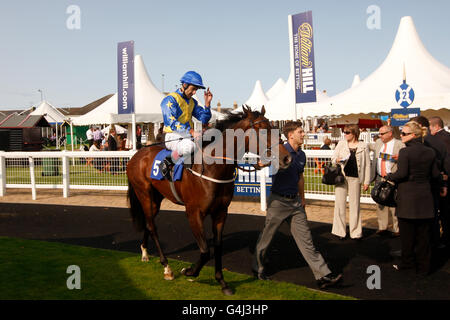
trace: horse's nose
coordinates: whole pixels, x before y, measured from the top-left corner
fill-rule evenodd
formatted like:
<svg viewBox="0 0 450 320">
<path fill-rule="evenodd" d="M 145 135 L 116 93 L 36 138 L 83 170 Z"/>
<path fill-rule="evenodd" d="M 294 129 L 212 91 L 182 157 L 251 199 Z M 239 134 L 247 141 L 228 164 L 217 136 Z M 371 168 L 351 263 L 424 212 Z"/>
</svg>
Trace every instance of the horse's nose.
<svg viewBox="0 0 450 320">
<path fill-rule="evenodd" d="M 283 157 L 282 163 L 285 168 L 287 168 L 290 164 L 292 160 L 292 157 L 289 155 L 285 155 L 287 156 Z"/>
</svg>

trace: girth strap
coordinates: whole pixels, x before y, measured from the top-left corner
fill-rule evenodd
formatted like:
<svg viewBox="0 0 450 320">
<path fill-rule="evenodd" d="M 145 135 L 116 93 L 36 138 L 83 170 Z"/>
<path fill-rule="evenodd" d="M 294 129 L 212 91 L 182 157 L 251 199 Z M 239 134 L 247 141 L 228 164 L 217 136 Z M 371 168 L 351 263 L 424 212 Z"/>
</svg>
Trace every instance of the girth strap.
<svg viewBox="0 0 450 320">
<path fill-rule="evenodd" d="M 174 182 L 173 181 L 169 181 L 170 188 L 172 192 L 172 193 L 176 199 L 177 200 L 177 204 L 184 205 L 185 205 L 183 201 L 181 199 L 176 191 L 174 184 Z"/>
</svg>

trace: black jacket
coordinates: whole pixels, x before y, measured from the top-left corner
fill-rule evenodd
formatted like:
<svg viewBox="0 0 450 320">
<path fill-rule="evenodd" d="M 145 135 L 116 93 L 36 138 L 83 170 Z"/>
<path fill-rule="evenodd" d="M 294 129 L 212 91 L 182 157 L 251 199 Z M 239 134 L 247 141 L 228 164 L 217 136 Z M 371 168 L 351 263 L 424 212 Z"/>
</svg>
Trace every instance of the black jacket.
<svg viewBox="0 0 450 320">
<path fill-rule="evenodd" d="M 110 134 L 108 137 L 108 151 L 117 151 L 117 142 L 115 138 Z"/>
<path fill-rule="evenodd" d="M 441 138 L 435 135 L 434 136 L 429 133 L 424 137 L 424 142 L 425 146 L 431 147 L 435 152 L 436 154 L 436 161 L 438 168 L 441 172 L 446 172 L 445 167 L 447 155 L 447 151 L 445 143 L 441 140 Z"/>
<path fill-rule="evenodd" d="M 434 218 L 434 205 L 431 187 L 432 182 L 438 184 L 440 173 L 435 159 L 437 155 L 433 149 L 424 145 L 419 137 L 406 143 L 406 148 L 402 148 L 399 153 L 398 162 L 398 170 L 394 173 L 387 174 L 387 179 L 398 183 L 397 205 L 396 214 L 399 218 L 412 219 L 427 219 Z"/>
<path fill-rule="evenodd" d="M 450 133 L 444 130 L 441 130 L 435 134 L 435 138 L 436 136 L 440 141 L 444 143 L 446 148 L 446 155 L 443 166 L 445 171 L 449 176 L 450 174 Z"/>
</svg>

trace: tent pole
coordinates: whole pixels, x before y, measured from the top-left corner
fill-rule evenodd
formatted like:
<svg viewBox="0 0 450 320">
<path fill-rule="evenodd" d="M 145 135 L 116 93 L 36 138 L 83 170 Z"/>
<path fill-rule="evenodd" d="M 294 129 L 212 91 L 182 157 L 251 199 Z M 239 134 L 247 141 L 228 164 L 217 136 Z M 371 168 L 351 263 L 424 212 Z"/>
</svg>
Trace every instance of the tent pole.
<svg viewBox="0 0 450 320">
<path fill-rule="evenodd" d="M 135 113 L 132 113 L 132 150 L 135 151 L 136 151 L 136 121 L 136 117 Z"/>
<path fill-rule="evenodd" d="M 288 26 L 290 57 L 290 71 L 292 75 L 295 75 L 294 56 L 294 49 L 293 36 L 292 25 L 293 27 L 292 20 L 292 15 L 288 15 Z M 294 79 L 294 83 L 292 88 L 290 89 L 294 91 L 293 107 L 294 105 L 293 116 L 293 118 L 294 122 L 297 118 L 297 113 L 296 109 L 297 107 L 296 103 L 295 82 L 295 76 Z"/>
<path fill-rule="evenodd" d="M 55 125 L 56 133 L 56 146 L 58 150 L 59 148 L 59 143 L 58 128 L 58 124 L 56 121 Z"/>
<path fill-rule="evenodd" d="M 74 151 L 74 147 L 73 132 L 73 124 L 71 120 L 70 124 L 71 138 L 71 142 L 72 152 Z"/>
</svg>

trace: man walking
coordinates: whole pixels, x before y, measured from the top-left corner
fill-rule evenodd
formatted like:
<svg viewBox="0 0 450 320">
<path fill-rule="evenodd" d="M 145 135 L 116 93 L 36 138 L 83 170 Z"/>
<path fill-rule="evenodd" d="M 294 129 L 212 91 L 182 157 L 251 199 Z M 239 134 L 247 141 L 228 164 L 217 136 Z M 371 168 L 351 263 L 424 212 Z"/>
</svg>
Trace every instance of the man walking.
<svg viewBox="0 0 450 320">
<path fill-rule="evenodd" d="M 371 171 L 372 177 L 371 181 L 375 181 L 378 182 L 389 173 L 397 171 L 397 162 L 399 150 L 405 146 L 401 141 L 393 138 L 393 127 L 386 125 L 379 129 L 379 138 L 375 143 L 373 148 L 374 154 L 374 161 L 372 161 L 372 166 Z M 388 227 L 389 215 L 392 216 L 393 225 L 392 230 L 392 236 L 399 236 L 399 230 L 397 217 L 395 215 L 395 208 L 377 204 L 378 230 L 376 234 L 381 235 L 388 234 Z"/>
<path fill-rule="evenodd" d="M 441 191 L 438 203 L 439 217 L 442 229 L 441 244 L 450 247 L 450 225 L 449 221 L 450 209 L 450 196 L 448 190 L 448 182 L 450 154 L 450 133 L 444 130 L 444 125 L 442 119 L 437 116 L 429 118 L 430 127 L 429 125 L 430 134 L 438 138 L 445 144 L 447 153 L 447 157 L 444 161 L 444 166 L 445 175 L 444 180 L 446 177 L 447 186 L 444 186 L 444 190 Z"/>
<path fill-rule="evenodd" d="M 448 173 L 450 172 L 449 159 L 450 155 L 447 153 L 447 149 L 445 144 L 438 135 L 431 134 L 429 120 L 423 116 L 416 116 L 410 120 L 415 121 L 428 130 L 428 134 L 424 138 L 424 145 L 432 148 L 436 154 L 436 161 L 438 165 L 438 169 L 445 178 L 448 178 Z M 447 191 L 446 184 L 442 185 L 440 181 L 432 181 L 431 185 L 434 202 L 435 218 L 432 230 L 432 244 L 434 248 L 442 249 L 446 247 L 441 241 L 439 219 L 440 221 L 439 206 L 439 202 L 442 194 Z"/>
<path fill-rule="evenodd" d="M 306 161 L 306 154 L 299 148 L 303 143 L 305 133 L 302 128 L 302 123 L 298 121 L 292 121 L 285 124 L 283 129 L 283 133 L 288 140 L 283 146 L 290 152 L 292 159 L 292 163 L 286 170 L 278 171 L 273 178 L 272 192 L 269 198 L 265 226 L 258 239 L 255 252 L 253 264 L 253 271 L 260 280 L 267 280 L 269 279 L 265 273 L 263 262 L 269 246 L 275 234 L 282 223 L 286 221 L 290 224 L 291 232 L 295 240 L 298 247 L 313 273 L 318 285 L 322 289 L 334 285 L 342 279 L 342 274 L 333 274 L 328 267 L 322 256 L 314 246 L 305 211 L 304 180 L 303 174 Z"/>
</svg>

